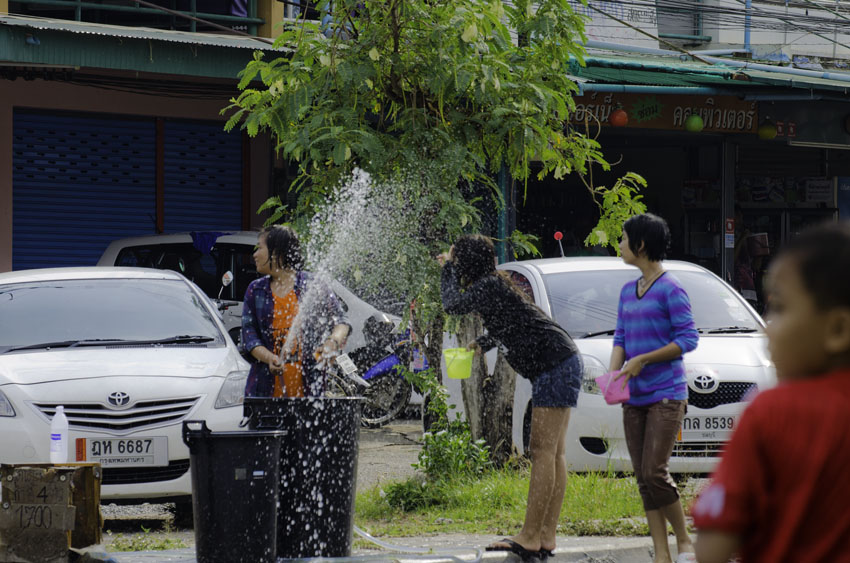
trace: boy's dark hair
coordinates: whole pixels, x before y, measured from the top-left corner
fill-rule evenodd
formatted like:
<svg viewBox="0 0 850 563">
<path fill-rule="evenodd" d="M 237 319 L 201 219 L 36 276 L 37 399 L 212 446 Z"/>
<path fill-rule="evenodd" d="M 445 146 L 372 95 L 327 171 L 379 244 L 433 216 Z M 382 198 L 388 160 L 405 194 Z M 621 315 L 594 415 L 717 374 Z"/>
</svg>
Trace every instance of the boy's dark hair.
<svg viewBox="0 0 850 563">
<path fill-rule="evenodd" d="M 647 258 L 651 261 L 656 262 L 664 260 L 671 241 L 671 237 L 668 225 L 664 219 L 651 213 L 644 213 L 630 218 L 624 223 L 623 228 L 628 237 L 630 250 L 637 256 L 642 242 Z"/>
<path fill-rule="evenodd" d="M 490 238 L 479 234 L 468 234 L 460 237 L 454 244 L 454 262 L 459 278 L 468 284 L 472 283 L 485 276 L 495 274 L 495 264 L 496 260 L 494 246 Z"/>
<path fill-rule="evenodd" d="M 273 225 L 263 229 L 259 236 L 266 236 L 266 245 L 269 251 L 270 261 L 279 268 L 293 269 L 298 270 L 303 266 L 303 261 L 299 241 L 296 233 L 291 227 L 280 225 Z"/>
<path fill-rule="evenodd" d="M 816 305 L 821 309 L 840 307 L 850 307 L 850 284 L 847 280 L 850 275 L 850 224 L 829 222 L 806 229 L 798 236 L 790 240 L 780 251 L 779 256 L 796 261 L 800 277 L 805 288 L 810 294 Z"/>
</svg>

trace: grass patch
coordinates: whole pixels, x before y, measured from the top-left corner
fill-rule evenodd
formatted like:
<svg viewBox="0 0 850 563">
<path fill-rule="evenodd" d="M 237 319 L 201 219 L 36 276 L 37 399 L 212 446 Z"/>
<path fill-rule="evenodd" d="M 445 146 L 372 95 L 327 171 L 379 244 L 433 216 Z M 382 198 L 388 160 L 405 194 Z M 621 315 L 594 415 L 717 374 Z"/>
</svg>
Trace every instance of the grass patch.
<svg viewBox="0 0 850 563">
<path fill-rule="evenodd" d="M 374 488 L 357 495 L 355 520 L 359 526 L 379 536 L 401 537 L 438 533 L 511 534 L 519 530 L 524 520 L 529 478 L 528 468 L 491 471 L 478 478 L 467 478 L 430 482 L 415 478 Z M 634 477 L 618 477 L 604 473 L 569 474 L 559 526 L 559 533 L 571 535 L 648 535 L 637 487 Z"/>
<path fill-rule="evenodd" d="M 172 537 L 168 534 L 173 533 L 173 529 L 167 524 L 162 531 L 166 533 L 155 533 L 150 529 L 142 527 L 142 533 L 128 534 L 113 534 L 107 530 L 106 547 L 109 551 L 123 552 L 134 551 L 158 551 L 184 548 L 188 547 L 186 543 L 178 537 Z"/>
</svg>

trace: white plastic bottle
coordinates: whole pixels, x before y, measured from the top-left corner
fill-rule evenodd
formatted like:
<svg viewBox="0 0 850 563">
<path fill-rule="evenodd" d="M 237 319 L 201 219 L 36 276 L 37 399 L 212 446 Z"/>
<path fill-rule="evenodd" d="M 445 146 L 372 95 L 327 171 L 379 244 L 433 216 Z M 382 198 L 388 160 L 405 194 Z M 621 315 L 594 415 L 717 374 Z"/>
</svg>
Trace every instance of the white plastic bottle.
<svg viewBox="0 0 850 563">
<path fill-rule="evenodd" d="M 59 405 L 56 409 L 56 412 L 51 422 L 50 433 L 50 463 L 66 463 L 68 460 L 68 434 L 69 426 L 67 418 L 64 412 L 64 406 Z"/>
</svg>

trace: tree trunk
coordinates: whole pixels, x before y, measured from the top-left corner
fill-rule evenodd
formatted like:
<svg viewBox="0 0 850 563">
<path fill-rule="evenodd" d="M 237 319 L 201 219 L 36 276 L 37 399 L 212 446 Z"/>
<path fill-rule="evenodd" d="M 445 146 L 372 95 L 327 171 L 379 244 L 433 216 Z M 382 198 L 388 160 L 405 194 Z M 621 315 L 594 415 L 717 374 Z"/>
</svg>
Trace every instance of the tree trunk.
<svg viewBox="0 0 850 563">
<path fill-rule="evenodd" d="M 486 443 L 490 446 L 491 458 L 497 466 L 502 466 L 507 462 L 514 450 L 512 439 L 512 415 L 514 399 L 516 374 L 504 357 L 503 351 L 499 350 L 493 375 L 488 378 L 483 389 L 484 407 L 484 418 L 487 422 L 484 436 Z"/>
<path fill-rule="evenodd" d="M 508 460 L 513 451 L 511 431 L 512 425 L 512 412 L 515 384 L 515 373 L 499 350 L 493 374 L 489 374 L 486 358 L 483 353 L 474 360 L 471 377 L 462 382 L 462 392 L 466 415 L 473 439 L 483 439 L 490 448 L 491 459 L 496 466 L 501 466 Z M 461 321 L 458 334 L 460 347 L 467 344 L 483 333 L 483 329 L 480 318 L 476 315 L 467 315 Z"/>
<path fill-rule="evenodd" d="M 485 380 L 488 376 L 487 360 L 483 353 L 474 358 L 471 374 L 469 378 L 461 381 L 462 395 L 465 411 L 471 434 L 474 440 L 485 438 L 484 433 L 486 422 L 484 418 L 485 408 L 482 391 Z M 475 314 L 468 314 L 461 319 L 458 329 L 458 346 L 462 347 L 473 341 L 477 337 L 483 333 L 483 327 L 479 316 Z"/>
</svg>

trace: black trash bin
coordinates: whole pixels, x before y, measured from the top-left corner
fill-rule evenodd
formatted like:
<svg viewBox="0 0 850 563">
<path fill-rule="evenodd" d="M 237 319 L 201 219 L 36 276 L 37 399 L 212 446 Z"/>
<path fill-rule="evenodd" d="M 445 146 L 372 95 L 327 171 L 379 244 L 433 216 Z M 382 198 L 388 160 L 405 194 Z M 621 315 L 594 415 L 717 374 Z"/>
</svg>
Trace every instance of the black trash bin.
<svg viewBox="0 0 850 563">
<path fill-rule="evenodd" d="M 183 426 L 183 439 L 190 449 L 190 459 L 196 552 L 198 563 L 276 562 L 278 480 L 280 445 L 286 431 L 211 432 L 203 421 L 184 421 Z"/>
<path fill-rule="evenodd" d="M 362 398 L 353 397 L 323 398 L 245 398 L 245 409 L 249 427 L 260 431 L 279 430 L 288 432 L 281 442 L 277 553 L 278 558 L 341 557 L 351 556 L 360 416 Z"/>
</svg>

